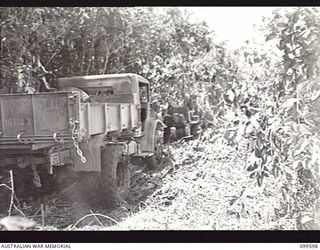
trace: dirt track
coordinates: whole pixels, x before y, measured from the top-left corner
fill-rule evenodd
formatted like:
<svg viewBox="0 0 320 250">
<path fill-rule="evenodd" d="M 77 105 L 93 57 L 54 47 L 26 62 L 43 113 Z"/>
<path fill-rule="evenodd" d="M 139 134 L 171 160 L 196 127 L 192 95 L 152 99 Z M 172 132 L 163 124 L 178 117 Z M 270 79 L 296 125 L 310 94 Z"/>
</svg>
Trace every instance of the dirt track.
<svg viewBox="0 0 320 250">
<path fill-rule="evenodd" d="M 174 230 L 186 229 L 191 230 L 285 230 L 308 229 L 302 226 L 302 220 L 312 219 L 312 211 L 303 211 L 302 218 L 297 218 L 283 198 L 282 187 L 283 178 L 271 176 L 265 179 L 262 186 L 258 186 L 255 179 L 250 178 L 250 172 L 246 171 L 250 158 L 245 151 L 229 146 L 219 139 L 208 133 L 199 139 L 167 146 L 168 156 L 161 167 L 156 171 L 146 171 L 138 173 L 132 177 L 132 187 L 128 198 L 117 209 L 109 210 L 102 208 L 97 204 L 91 207 L 83 203 L 79 203 L 75 186 L 71 184 L 61 192 L 48 195 L 41 201 L 31 202 L 22 206 L 22 210 L 28 218 L 34 219 L 37 223 L 36 230 Z M 42 213 L 40 204 L 44 204 Z M 86 201 L 86 196 L 81 198 Z M 19 211 L 14 213 L 19 215 Z"/>
<path fill-rule="evenodd" d="M 167 167 L 170 167 L 170 161 L 165 158 L 162 164 L 156 171 L 142 171 L 135 174 L 132 178 L 131 189 L 128 198 L 116 209 L 109 209 L 103 208 L 97 204 L 89 204 L 85 202 L 87 198 L 78 193 L 76 182 L 71 183 L 59 191 L 50 192 L 42 197 L 20 203 L 17 205 L 21 212 L 14 209 L 12 215 L 17 215 L 19 216 L 23 213 L 25 217 L 32 219 L 39 225 L 38 229 L 49 230 L 75 229 L 84 226 L 98 225 L 101 226 L 110 226 L 141 209 L 141 205 L 161 184 L 161 180 L 157 177 L 160 171 Z M 8 208 L 10 201 L 11 191 L 7 188 L 3 186 L 1 191 L 0 216 L 4 217 L 8 215 Z M 4 176 L 0 179 L 5 183 L 10 183 L 9 178 Z"/>
</svg>

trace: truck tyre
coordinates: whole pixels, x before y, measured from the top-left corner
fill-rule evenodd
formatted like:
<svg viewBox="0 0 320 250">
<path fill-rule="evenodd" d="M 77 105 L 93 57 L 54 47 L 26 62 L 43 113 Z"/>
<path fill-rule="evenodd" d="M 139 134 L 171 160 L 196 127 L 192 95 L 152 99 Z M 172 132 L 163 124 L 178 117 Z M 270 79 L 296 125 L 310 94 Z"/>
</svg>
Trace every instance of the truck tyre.
<svg viewBox="0 0 320 250">
<path fill-rule="evenodd" d="M 157 169 L 157 167 L 161 164 L 162 160 L 163 152 L 163 132 L 159 126 L 158 126 L 155 131 L 154 138 L 155 138 L 154 145 L 154 153 L 152 156 L 145 159 L 145 163 L 147 164 L 148 169 L 152 170 Z"/>
<path fill-rule="evenodd" d="M 171 138 L 171 132 L 170 134 L 171 127 L 166 127 L 164 130 L 164 143 L 169 143 L 171 140 L 170 136 Z"/>
<path fill-rule="evenodd" d="M 199 124 L 195 124 L 191 125 L 191 134 L 192 134 L 194 138 L 198 138 L 199 134 L 198 132 L 199 128 Z"/>
<path fill-rule="evenodd" d="M 115 207 L 128 196 L 129 191 L 130 187 L 130 169 L 128 168 L 128 164 L 122 161 L 122 151 L 120 145 L 109 145 L 102 149 L 101 156 L 101 162 L 100 185 L 102 194 L 103 194 L 106 205 L 110 207 Z"/>
</svg>

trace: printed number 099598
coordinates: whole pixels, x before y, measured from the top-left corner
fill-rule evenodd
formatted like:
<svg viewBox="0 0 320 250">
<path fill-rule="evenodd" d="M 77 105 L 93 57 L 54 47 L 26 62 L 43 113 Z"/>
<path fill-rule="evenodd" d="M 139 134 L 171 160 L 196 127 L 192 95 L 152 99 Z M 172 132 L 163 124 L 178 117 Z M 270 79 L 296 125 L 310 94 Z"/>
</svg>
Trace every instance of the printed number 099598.
<svg viewBox="0 0 320 250">
<path fill-rule="evenodd" d="M 312 249 L 310 248 L 314 249 L 312 248 L 318 248 L 318 244 L 300 244 L 300 248 Z"/>
</svg>

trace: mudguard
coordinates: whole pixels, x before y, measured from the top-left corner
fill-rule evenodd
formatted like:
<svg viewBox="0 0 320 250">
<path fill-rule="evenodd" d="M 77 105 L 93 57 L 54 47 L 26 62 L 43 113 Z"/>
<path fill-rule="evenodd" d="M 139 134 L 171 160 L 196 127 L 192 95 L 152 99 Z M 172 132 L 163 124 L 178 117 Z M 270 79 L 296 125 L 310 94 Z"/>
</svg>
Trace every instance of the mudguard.
<svg viewBox="0 0 320 250">
<path fill-rule="evenodd" d="M 80 143 L 80 148 L 83 154 L 86 159 L 85 163 L 81 161 L 80 157 L 77 153 L 76 149 L 74 148 L 72 149 L 72 153 L 74 161 L 74 171 L 101 171 L 101 148 L 104 144 L 103 139 L 104 135 L 100 134 L 100 135 L 91 136 L 90 140 L 87 143 L 85 142 Z"/>
<path fill-rule="evenodd" d="M 154 137 L 155 133 L 157 127 L 164 128 L 166 127 L 161 120 L 151 118 L 147 118 L 144 125 L 144 136 L 141 138 L 139 140 L 141 147 L 141 151 L 144 152 L 152 152 L 154 151 L 155 135 Z"/>
</svg>

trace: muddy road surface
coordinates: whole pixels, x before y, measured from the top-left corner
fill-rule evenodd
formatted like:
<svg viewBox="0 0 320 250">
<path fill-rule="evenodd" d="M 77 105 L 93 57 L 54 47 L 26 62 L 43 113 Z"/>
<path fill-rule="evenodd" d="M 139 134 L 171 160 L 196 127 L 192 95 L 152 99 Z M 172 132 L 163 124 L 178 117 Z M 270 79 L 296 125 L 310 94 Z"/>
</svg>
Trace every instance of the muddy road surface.
<svg viewBox="0 0 320 250">
<path fill-rule="evenodd" d="M 161 176 L 172 166 L 168 155 L 166 155 L 160 166 L 155 170 L 150 170 L 146 167 L 142 170 L 136 171 L 132 173 L 131 182 L 131 188 L 128 197 L 118 207 L 114 209 L 103 207 L 99 204 L 99 200 L 88 202 L 90 197 L 86 197 L 83 193 L 79 192 L 79 183 L 75 180 L 69 181 L 61 187 L 39 192 L 34 192 L 34 188 L 27 185 L 23 187 L 24 192 L 23 199 L 18 198 L 9 188 L 11 188 L 10 175 L 2 173 L 0 177 L 0 218 L 10 215 L 16 215 L 25 217 L 34 220 L 39 225 L 41 225 L 40 229 L 49 230 L 71 230 L 78 229 L 84 226 L 110 226 L 125 219 L 127 217 L 140 210 L 143 206 L 144 202 L 155 190 L 161 186 Z M 14 181 L 15 185 L 24 185 L 19 181 Z M 31 188 L 33 192 L 29 192 Z"/>
</svg>

